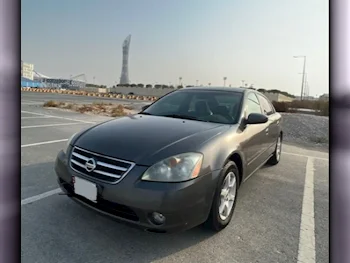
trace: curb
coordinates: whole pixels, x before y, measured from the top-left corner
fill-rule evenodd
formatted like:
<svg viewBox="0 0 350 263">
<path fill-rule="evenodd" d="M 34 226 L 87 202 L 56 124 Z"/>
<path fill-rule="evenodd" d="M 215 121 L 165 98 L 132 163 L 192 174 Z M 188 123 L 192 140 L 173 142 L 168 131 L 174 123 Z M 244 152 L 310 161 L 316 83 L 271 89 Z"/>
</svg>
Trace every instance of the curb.
<svg viewBox="0 0 350 263">
<path fill-rule="evenodd" d="M 21 88 L 21 91 L 35 92 L 46 93 L 54 93 L 61 94 L 78 95 L 82 96 L 99 97 L 107 98 L 128 99 L 139 100 L 148 101 L 155 101 L 159 98 L 152 96 L 131 95 L 112 94 L 108 94 L 93 92 L 81 91 L 61 90 L 55 89 L 35 88 Z"/>
</svg>

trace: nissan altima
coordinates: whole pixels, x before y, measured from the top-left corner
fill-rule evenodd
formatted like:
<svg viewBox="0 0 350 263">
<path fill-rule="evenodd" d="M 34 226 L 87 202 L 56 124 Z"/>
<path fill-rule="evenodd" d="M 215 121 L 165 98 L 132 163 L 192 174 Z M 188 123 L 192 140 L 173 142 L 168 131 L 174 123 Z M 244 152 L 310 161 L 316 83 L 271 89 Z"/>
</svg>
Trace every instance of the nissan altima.
<svg viewBox="0 0 350 263">
<path fill-rule="evenodd" d="M 276 112 L 272 104 L 263 94 L 251 89 L 238 88 L 192 87 L 177 90 L 162 97 L 150 105 L 144 106 L 138 114 L 127 116 L 101 123 L 73 135 L 69 141 L 67 147 L 58 153 L 55 164 L 55 170 L 61 190 L 77 203 L 122 222 L 131 224 L 152 232 L 162 233 L 186 230 L 202 224 L 216 231 L 222 230 L 230 223 L 236 204 L 239 187 L 264 164 L 276 165 L 280 162 L 283 133 L 281 126 L 281 115 Z"/>
</svg>

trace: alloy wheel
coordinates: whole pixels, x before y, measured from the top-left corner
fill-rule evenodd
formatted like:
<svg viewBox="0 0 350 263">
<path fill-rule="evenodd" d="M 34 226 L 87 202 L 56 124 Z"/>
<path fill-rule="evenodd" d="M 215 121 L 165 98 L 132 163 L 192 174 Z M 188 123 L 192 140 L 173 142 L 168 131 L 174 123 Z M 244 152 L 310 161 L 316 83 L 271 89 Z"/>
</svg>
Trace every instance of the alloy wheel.
<svg viewBox="0 0 350 263">
<path fill-rule="evenodd" d="M 226 220 L 229 216 L 233 207 L 235 201 L 237 184 L 236 176 L 233 172 L 229 172 L 226 176 L 224 180 L 220 194 L 219 217 L 220 215 L 221 220 Z"/>
<path fill-rule="evenodd" d="M 281 154 L 281 150 L 282 146 L 281 137 L 279 137 L 277 141 L 276 150 L 276 158 L 279 162 Z"/>
</svg>

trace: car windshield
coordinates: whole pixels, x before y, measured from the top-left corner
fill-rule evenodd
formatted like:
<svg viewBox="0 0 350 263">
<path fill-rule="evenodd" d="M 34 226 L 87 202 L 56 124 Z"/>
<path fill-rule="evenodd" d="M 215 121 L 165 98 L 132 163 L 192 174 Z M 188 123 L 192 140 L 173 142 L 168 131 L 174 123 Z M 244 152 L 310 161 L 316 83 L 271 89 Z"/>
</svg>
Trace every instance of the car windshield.
<svg viewBox="0 0 350 263">
<path fill-rule="evenodd" d="M 168 94 L 151 105 L 140 114 L 144 114 L 176 118 L 193 120 L 226 124 L 234 124 L 238 122 L 241 106 L 242 97 L 243 93 L 231 91 L 195 90 L 181 90 Z"/>
</svg>

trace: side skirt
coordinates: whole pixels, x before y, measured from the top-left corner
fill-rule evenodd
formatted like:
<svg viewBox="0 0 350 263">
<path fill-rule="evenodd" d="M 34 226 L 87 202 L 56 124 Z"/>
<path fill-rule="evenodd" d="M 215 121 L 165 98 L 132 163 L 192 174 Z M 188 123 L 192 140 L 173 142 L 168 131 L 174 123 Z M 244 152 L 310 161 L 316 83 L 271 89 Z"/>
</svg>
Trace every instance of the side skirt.
<svg viewBox="0 0 350 263">
<path fill-rule="evenodd" d="M 246 182 L 249 178 L 263 166 L 264 166 L 269 159 L 274 155 L 272 154 L 270 154 L 268 158 L 263 162 L 262 163 L 262 164 L 257 167 L 253 172 L 246 177 L 245 178 L 242 183 Z"/>
</svg>

